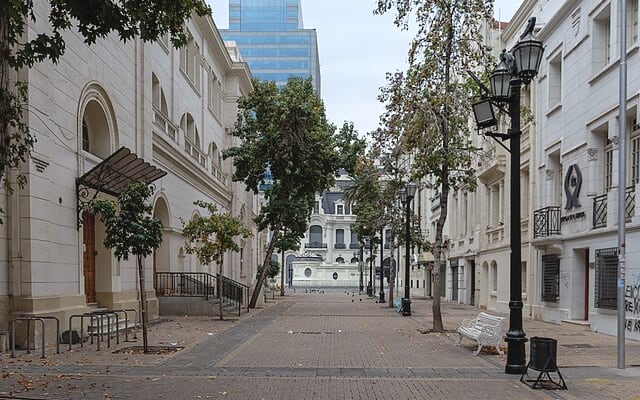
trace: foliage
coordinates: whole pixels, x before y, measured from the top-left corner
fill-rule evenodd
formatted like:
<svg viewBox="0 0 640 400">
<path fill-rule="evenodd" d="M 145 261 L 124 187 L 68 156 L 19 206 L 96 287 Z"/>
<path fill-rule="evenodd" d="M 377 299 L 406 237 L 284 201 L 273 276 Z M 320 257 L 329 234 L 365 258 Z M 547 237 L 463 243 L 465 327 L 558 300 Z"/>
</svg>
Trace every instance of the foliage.
<svg viewBox="0 0 640 400">
<path fill-rule="evenodd" d="M 47 27 L 44 22 L 37 20 L 34 8 L 38 5 L 32 0 L 0 0 L 0 180 L 9 194 L 13 190 L 12 183 L 3 176 L 7 168 L 16 168 L 27 160 L 36 140 L 22 116 L 28 100 L 27 84 L 16 79 L 22 69 L 48 59 L 56 63 L 65 52 L 66 46 L 63 36 L 65 31 L 77 30 L 88 46 L 114 32 L 122 42 L 138 37 L 146 41 L 154 41 L 167 31 L 174 46 L 180 46 L 186 43 L 186 34 L 183 28 L 184 21 L 191 17 L 193 12 L 201 16 L 211 12 L 202 0 L 163 1 L 157 0 L 84 0 L 50 0 Z M 25 38 L 25 30 L 28 23 L 42 27 L 41 32 Z M 17 185 L 21 187 L 26 183 L 24 175 L 20 174 L 16 178 Z"/>
<path fill-rule="evenodd" d="M 411 160 L 409 177 L 431 185 L 440 192 L 440 213 L 436 227 L 434 252 L 435 264 L 440 265 L 443 246 L 443 228 L 447 217 L 449 193 L 463 187 L 473 191 L 475 187 L 475 172 L 472 164 L 475 149 L 470 140 L 469 128 L 470 102 L 475 89 L 466 80 L 467 70 L 477 70 L 488 63 L 490 51 L 483 43 L 481 23 L 490 23 L 493 9 L 491 0 L 379 0 L 375 12 L 380 14 L 395 10 L 395 24 L 402 29 L 406 29 L 413 18 L 417 27 L 417 33 L 411 43 L 408 55 L 409 66 L 407 71 L 387 74 L 388 85 L 381 90 L 380 100 L 386 104 L 386 109 L 380 121 L 389 137 L 399 140 L 406 156 Z M 434 279 L 433 326 L 436 331 L 443 331 L 440 308 L 439 268 L 434 268 Z"/>
<path fill-rule="evenodd" d="M 106 236 L 103 244 L 108 248 L 112 249 L 118 260 L 127 259 L 130 253 L 136 255 L 139 280 L 140 308 L 142 316 L 143 342 L 144 353 L 148 352 L 147 327 L 148 319 L 146 299 L 146 291 L 143 265 L 142 260 L 162 244 L 162 231 L 163 227 L 161 221 L 152 217 L 152 206 L 144 202 L 154 193 L 152 187 L 143 182 L 134 182 L 128 184 L 118 197 L 118 206 L 112 201 L 104 199 L 93 199 L 89 206 L 92 212 L 98 214 L 106 229 Z"/>
<path fill-rule="evenodd" d="M 197 200 L 193 204 L 209 211 L 209 216 L 194 216 L 188 223 L 184 225 L 182 234 L 187 240 L 185 245 L 185 249 L 188 254 L 195 254 L 201 263 L 207 265 L 211 264 L 212 262 L 221 263 L 224 257 L 224 253 L 230 250 L 236 252 L 241 249 L 234 239 L 239 236 L 243 238 L 247 238 L 251 236 L 251 231 L 245 227 L 240 218 L 231 215 L 227 213 L 217 213 L 217 205 Z"/>
<path fill-rule="evenodd" d="M 105 199 L 94 199 L 90 204 L 91 210 L 100 216 L 101 221 L 105 224 L 106 234 L 104 245 L 113 250 L 115 255 L 119 260 L 123 259 L 127 260 L 129 254 L 144 257 L 151 255 L 154 249 L 158 248 L 162 242 L 162 231 L 163 227 L 161 221 L 152 217 L 152 205 L 144 203 L 153 193 L 152 187 L 142 182 L 129 183 L 119 196 L 117 206 L 113 201 Z"/>
<path fill-rule="evenodd" d="M 356 138 L 352 125 L 346 124 L 336 135 L 334 126 L 327 121 L 323 103 L 314 91 L 311 79 L 290 78 L 285 86 L 278 88 L 274 82 L 254 81 L 254 89 L 249 95 L 240 99 L 237 122 L 232 134 L 240 139 L 241 145 L 227 149 L 223 153 L 223 158 L 232 158 L 235 169 L 233 180 L 244 182 L 247 189 L 258 193 L 261 184 L 265 183 L 265 171 L 269 170 L 274 181 L 264 192 L 264 202 L 256 219 L 259 230 L 270 229 L 273 233 L 263 265 L 268 263 L 281 230 L 285 227 L 292 237 L 302 237 L 307 228 L 307 224 L 314 204 L 316 193 L 324 191 L 334 183 L 336 173 L 341 166 L 350 171 L 354 166 L 349 165 L 358 148 L 364 147 L 364 142 Z M 262 274 L 252 297 L 250 307 L 254 307 L 265 275 Z"/>
<path fill-rule="evenodd" d="M 280 266 L 279 262 L 275 260 L 271 260 L 268 265 L 266 276 L 267 278 L 272 279 L 277 276 L 280 272 Z M 259 266 L 258 269 L 257 273 L 257 277 L 258 277 L 262 274 L 263 266 Z"/>
</svg>

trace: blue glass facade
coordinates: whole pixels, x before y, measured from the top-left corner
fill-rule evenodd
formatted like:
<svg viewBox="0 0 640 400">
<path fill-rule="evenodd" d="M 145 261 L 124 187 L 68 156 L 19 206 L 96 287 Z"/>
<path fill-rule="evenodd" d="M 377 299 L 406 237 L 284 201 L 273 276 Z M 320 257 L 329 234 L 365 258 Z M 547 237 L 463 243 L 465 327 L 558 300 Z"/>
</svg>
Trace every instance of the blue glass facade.
<svg viewBox="0 0 640 400">
<path fill-rule="evenodd" d="M 303 24 L 300 0 L 229 0 L 229 29 L 220 30 L 224 40 L 232 40 L 236 42 L 243 58 L 248 64 L 254 77 L 264 80 L 274 81 L 279 85 L 284 85 L 290 76 L 311 77 L 316 91 L 320 96 L 320 71 L 316 31 L 312 29 L 304 29 Z"/>
</svg>

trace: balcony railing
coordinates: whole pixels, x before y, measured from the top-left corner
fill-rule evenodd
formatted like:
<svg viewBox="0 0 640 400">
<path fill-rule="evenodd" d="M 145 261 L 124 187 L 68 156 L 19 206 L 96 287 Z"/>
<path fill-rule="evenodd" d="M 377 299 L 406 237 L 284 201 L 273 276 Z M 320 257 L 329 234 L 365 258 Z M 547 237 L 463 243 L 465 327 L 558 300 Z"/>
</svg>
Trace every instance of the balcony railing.
<svg viewBox="0 0 640 400">
<path fill-rule="evenodd" d="M 631 222 L 631 218 L 635 215 L 635 186 L 631 186 L 626 188 L 625 193 L 625 210 L 626 222 Z"/>
<path fill-rule="evenodd" d="M 334 245 L 334 249 L 346 249 L 346 244 L 342 243 L 335 243 Z"/>
<path fill-rule="evenodd" d="M 305 248 L 311 248 L 320 249 L 327 248 L 327 243 L 317 242 L 319 241 L 315 241 L 313 242 L 305 243 Z"/>
<path fill-rule="evenodd" d="M 154 126 L 162 133 L 168 137 L 173 141 L 177 143 L 178 142 L 177 129 L 161 111 L 154 106 Z"/>
<path fill-rule="evenodd" d="M 534 238 L 546 237 L 548 236 L 561 234 L 561 210 L 559 206 L 548 206 L 534 211 Z"/>
<path fill-rule="evenodd" d="M 360 248 L 360 244 L 358 243 L 350 243 L 349 245 L 349 249 L 358 249 Z"/>
<path fill-rule="evenodd" d="M 593 229 L 599 228 L 606 227 L 607 223 L 607 194 L 594 197 L 593 202 Z"/>
<path fill-rule="evenodd" d="M 185 136 L 185 152 L 197 161 L 201 165 L 205 168 L 207 167 L 207 159 L 206 155 L 189 140 Z"/>
</svg>

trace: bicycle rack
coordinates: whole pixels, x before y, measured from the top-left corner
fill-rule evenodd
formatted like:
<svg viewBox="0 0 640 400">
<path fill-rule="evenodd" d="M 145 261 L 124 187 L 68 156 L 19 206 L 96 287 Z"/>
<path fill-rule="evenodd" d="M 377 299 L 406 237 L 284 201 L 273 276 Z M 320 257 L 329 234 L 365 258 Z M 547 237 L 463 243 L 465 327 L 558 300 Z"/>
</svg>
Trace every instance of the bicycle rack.
<svg viewBox="0 0 640 400">
<path fill-rule="evenodd" d="M 84 313 L 82 314 L 77 314 L 69 316 L 69 336 L 70 334 L 69 343 L 69 350 L 71 350 L 72 346 L 71 334 L 72 328 L 72 319 L 77 317 L 81 318 L 80 331 L 80 347 L 83 347 L 84 337 L 84 318 L 87 317 L 91 318 L 91 320 L 96 319 L 96 326 L 98 326 L 99 320 L 98 316 L 94 315 L 94 313 Z M 97 350 L 100 351 L 100 344 L 98 339 L 97 344 Z M 90 335 L 91 344 L 93 344 L 93 336 Z"/>
<path fill-rule="evenodd" d="M 42 353 L 41 358 L 45 358 L 45 320 L 56 320 L 56 344 L 57 354 L 60 354 L 60 326 L 58 317 L 48 316 L 40 316 L 38 317 L 19 317 L 12 320 L 12 348 L 11 357 L 15 359 L 15 344 L 16 340 L 15 327 L 17 321 L 27 321 L 27 353 L 30 353 L 30 327 L 31 321 L 40 321 L 41 325 L 42 347 Z"/>
</svg>

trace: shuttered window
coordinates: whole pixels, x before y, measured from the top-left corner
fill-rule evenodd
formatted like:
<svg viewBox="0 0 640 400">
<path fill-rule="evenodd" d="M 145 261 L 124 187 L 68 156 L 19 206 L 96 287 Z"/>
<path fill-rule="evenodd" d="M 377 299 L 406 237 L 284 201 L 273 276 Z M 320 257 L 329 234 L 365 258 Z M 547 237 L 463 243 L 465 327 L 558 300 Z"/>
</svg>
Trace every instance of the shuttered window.
<svg viewBox="0 0 640 400">
<path fill-rule="evenodd" d="M 559 296 L 560 258 L 556 255 L 542 255 L 542 301 L 554 302 L 558 301 Z"/>
<path fill-rule="evenodd" d="M 595 270 L 595 299 L 594 303 L 596 308 L 610 309 L 614 310 L 617 309 L 617 289 L 616 285 L 618 261 L 618 248 L 596 249 Z"/>
</svg>

